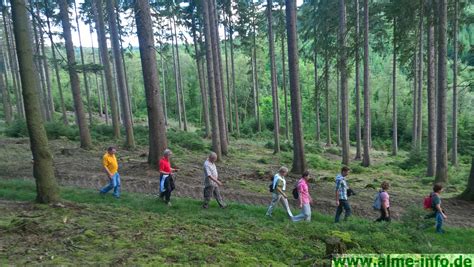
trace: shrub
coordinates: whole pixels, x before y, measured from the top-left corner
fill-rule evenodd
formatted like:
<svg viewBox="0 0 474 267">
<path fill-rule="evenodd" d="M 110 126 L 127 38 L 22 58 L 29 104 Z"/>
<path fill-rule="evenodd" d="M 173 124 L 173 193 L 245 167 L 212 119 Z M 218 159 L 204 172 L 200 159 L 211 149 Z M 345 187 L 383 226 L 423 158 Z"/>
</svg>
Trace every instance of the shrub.
<svg viewBox="0 0 474 267">
<path fill-rule="evenodd" d="M 74 141 L 79 139 L 79 132 L 77 127 L 75 126 L 67 126 L 65 125 L 61 122 L 50 122 L 45 124 L 45 128 L 47 132 L 48 138 L 49 139 L 51 140 L 58 139 L 61 137 L 65 137 L 70 140 Z"/>
<path fill-rule="evenodd" d="M 16 120 L 11 123 L 11 124 L 6 126 L 5 131 L 5 135 L 9 137 L 16 137 L 14 138 L 22 137 L 26 137 L 28 136 L 28 132 L 26 122 L 25 120 Z"/>
<path fill-rule="evenodd" d="M 341 149 L 336 147 L 330 147 L 326 149 L 326 151 L 327 153 L 340 156 L 341 154 Z"/>
<path fill-rule="evenodd" d="M 181 147 L 189 150 L 196 151 L 202 151 L 206 149 L 206 145 L 202 139 L 199 135 L 195 133 L 185 132 L 177 131 L 179 132 L 168 132 L 168 140 L 171 144 L 180 146 Z"/>
<path fill-rule="evenodd" d="M 320 143 L 316 142 L 314 143 L 306 143 L 305 146 L 305 151 L 309 153 L 313 153 L 318 154 L 322 153 L 324 150 Z"/>
</svg>

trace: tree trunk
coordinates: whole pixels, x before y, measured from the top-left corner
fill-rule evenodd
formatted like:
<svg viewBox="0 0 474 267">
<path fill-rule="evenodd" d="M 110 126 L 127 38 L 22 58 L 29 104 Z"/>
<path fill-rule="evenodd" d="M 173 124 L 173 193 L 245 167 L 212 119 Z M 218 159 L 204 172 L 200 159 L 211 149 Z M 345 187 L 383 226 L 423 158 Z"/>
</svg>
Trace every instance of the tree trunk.
<svg viewBox="0 0 474 267">
<path fill-rule="evenodd" d="M 168 115 L 167 98 L 167 94 L 166 75 L 166 68 L 164 64 L 164 53 L 161 42 L 160 43 L 160 55 L 161 67 L 163 79 L 163 106 L 165 121 L 165 125 L 168 126 Z M 162 37 L 164 34 L 164 32 L 162 32 Z"/>
<path fill-rule="evenodd" d="M 61 81 L 58 64 L 58 61 L 56 55 L 56 49 L 55 45 L 53 41 L 53 37 L 51 29 L 51 24 L 50 19 L 47 15 L 47 21 L 46 19 L 48 30 L 48 36 L 50 41 L 51 47 L 52 57 L 54 64 L 54 66 L 56 81 L 60 98 L 61 109 L 63 124 L 65 125 L 69 125 L 68 121 L 64 99 Z M 45 3 L 47 4 L 47 0 Z"/>
<path fill-rule="evenodd" d="M 435 72 L 435 48 L 434 29 L 435 29 L 433 9 L 434 7 L 434 0 L 429 0 L 428 7 L 428 32 L 427 36 L 428 58 L 427 68 L 428 76 L 427 90 L 428 106 L 428 144 L 427 167 L 427 176 L 431 177 L 435 176 L 436 166 L 436 96 L 435 79 L 436 81 Z"/>
<path fill-rule="evenodd" d="M 299 174 L 306 170 L 306 163 L 304 151 L 304 141 L 302 125 L 302 116 L 301 97 L 299 85 L 298 47 L 297 38 L 296 11 L 296 0 L 286 0 L 286 20 L 287 32 L 289 72 L 291 100 L 291 106 L 293 137 L 293 161 L 292 172 Z"/>
<path fill-rule="evenodd" d="M 212 9 L 210 13 L 209 6 L 209 1 L 201 1 L 203 13 L 204 23 L 205 44 L 206 48 L 207 74 L 211 108 L 210 110 L 212 129 L 212 147 L 213 151 L 217 154 L 218 159 L 221 159 L 222 155 L 220 134 L 218 114 L 217 100 L 217 96 L 215 86 L 214 67 L 213 52 L 213 47 L 211 35 L 211 30 L 212 24 L 209 16 L 212 11 Z"/>
<path fill-rule="evenodd" d="M 414 54 L 413 67 L 413 97 L 412 110 L 413 114 L 412 119 L 413 119 L 412 124 L 412 147 L 415 152 L 419 148 L 418 146 L 418 115 L 417 116 L 418 110 L 417 106 L 418 102 L 418 97 L 417 82 L 418 70 L 417 72 L 418 62 L 418 54 L 415 50 Z"/>
<path fill-rule="evenodd" d="M 359 0 L 355 0 L 355 11 L 356 15 L 355 30 L 355 87 L 356 109 L 356 127 L 355 132 L 356 130 L 356 153 L 355 160 L 361 160 L 361 149 L 362 151 L 361 142 L 361 120 L 360 97 L 360 45 L 359 41 L 360 33 L 360 15 Z"/>
<path fill-rule="evenodd" d="M 314 40 L 315 44 L 314 51 L 314 70 L 315 96 L 315 107 L 316 123 L 315 127 L 316 129 L 315 137 L 318 144 L 321 140 L 320 127 L 320 89 L 318 78 L 318 70 L 317 61 L 318 57 L 316 45 L 316 40 Z"/>
<path fill-rule="evenodd" d="M 44 72 L 45 86 L 45 101 L 47 105 L 48 111 L 48 115 L 51 121 L 54 119 L 55 108 L 53 98 L 51 84 L 49 68 L 48 63 L 48 59 L 46 55 L 44 40 L 44 36 L 43 27 L 41 24 L 41 27 L 38 27 L 39 31 L 39 37 L 42 54 L 42 58 L 40 64 L 42 64 L 42 68 Z M 37 16 L 39 20 L 40 16 L 39 8 L 37 8 Z"/>
<path fill-rule="evenodd" d="M 119 91 L 123 115 L 124 125 L 126 133 L 126 138 L 125 147 L 132 150 L 135 146 L 134 135 L 133 131 L 131 114 L 126 85 L 125 86 L 124 69 L 117 26 L 116 16 L 113 3 L 113 0 L 106 0 L 106 7 L 109 25 L 109 29 L 111 38 L 112 50 L 115 63 L 115 68 L 117 75 L 117 83 Z"/>
<path fill-rule="evenodd" d="M 140 54 L 144 83 L 147 106 L 149 131 L 149 146 L 148 163 L 152 165 L 157 164 L 159 158 L 162 153 L 167 147 L 166 129 L 163 110 L 162 107 L 158 73 L 156 61 L 156 55 L 154 43 L 154 39 L 150 9 L 151 9 L 148 0 L 136 0 L 134 5 L 135 17 L 137 25 L 137 33 L 139 41 Z"/>
<path fill-rule="evenodd" d="M 177 59 L 175 51 L 174 39 L 175 41 L 174 34 L 175 36 L 174 28 L 175 24 L 170 22 L 170 26 L 172 34 L 172 42 L 171 46 L 173 57 L 173 66 L 175 82 L 175 89 L 177 108 L 179 128 L 181 131 L 183 128 L 183 118 L 182 113 L 181 98 L 180 94 L 181 91 L 179 87 L 180 86 L 178 73 L 177 60 Z"/>
<path fill-rule="evenodd" d="M 280 121 L 279 114 L 279 102 L 278 97 L 277 78 L 276 74 L 275 51 L 273 31 L 272 12 L 273 5 L 272 0 L 267 0 L 267 11 L 268 29 L 269 51 L 270 65 L 271 77 L 272 99 L 273 112 L 274 130 L 274 152 L 275 154 L 280 152 L 280 143 L 279 130 L 280 126 L 279 119 Z"/>
<path fill-rule="evenodd" d="M 229 31 L 230 51 L 231 70 L 232 84 L 232 89 L 234 97 L 234 106 L 235 112 L 234 110 L 235 118 L 235 124 L 237 135 L 238 136 L 240 136 L 240 128 L 239 115 L 238 98 L 237 93 L 235 85 L 235 70 L 234 53 L 233 32 L 232 23 L 229 19 L 230 26 L 229 24 L 230 33 Z"/>
<path fill-rule="evenodd" d="M 77 11 L 77 5 L 75 0 L 74 1 L 74 12 L 77 30 L 79 41 L 80 55 L 82 67 L 82 71 L 84 83 L 85 91 L 86 91 L 87 107 L 89 119 L 89 124 L 92 125 L 93 123 L 92 109 L 90 91 L 85 65 L 84 54 L 83 50 L 81 34 L 80 32 L 79 19 Z"/>
<path fill-rule="evenodd" d="M 329 84 L 329 54 L 327 49 L 326 48 L 325 55 L 325 66 L 324 71 L 325 83 L 326 103 L 326 120 L 327 124 L 326 126 L 327 134 L 326 132 L 327 137 L 327 141 L 326 146 L 332 146 L 331 127 L 331 119 L 330 102 L 329 95 L 330 97 L 329 91 L 330 93 Z"/>
<path fill-rule="evenodd" d="M 370 90 L 369 77 L 370 74 L 369 69 L 369 19 L 368 0 L 364 0 L 364 60 L 364 80 L 363 84 L 364 88 L 364 143 L 363 145 L 364 149 L 362 165 L 365 167 L 369 167 L 371 164 L 370 156 L 371 130 Z"/>
<path fill-rule="evenodd" d="M 221 59 L 220 46 L 217 25 L 217 20 L 215 16 L 215 11 L 216 9 L 215 4 L 215 0 L 211 0 L 209 7 L 209 19 L 210 23 L 211 37 L 213 49 L 212 48 L 213 56 L 215 77 L 214 81 L 215 85 L 218 112 L 219 128 L 221 151 L 223 155 L 227 155 L 228 150 L 227 143 L 227 130 L 225 113 L 225 100 L 223 88 L 223 81 Z"/>
<path fill-rule="evenodd" d="M 99 117 L 103 118 L 102 117 L 104 113 L 102 103 L 102 97 L 101 89 L 99 86 L 98 76 L 96 72 L 94 73 L 95 81 L 95 85 L 97 93 L 98 105 Z M 92 55 L 92 61 L 94 65 L 98 62 L 96 62 L 95 49 L 93 39 L 93 32 L 92 25 L 89 25 L 90 27 L 89 31 L 90 35 Z M 106 115 L 105 119 L 106 121 L 108 120 L 108 116 Z M 107 109 L 107 105 L 105 101 L 105 109 Z"/>
<path fill-rule="evenodd" d="M 9 89 L 7 85 L 6 79 L 4 75 L 3 71 L 5 71 L 5 76 L 6 78 L 6 70 L 3 61 L 3 55 L 0 55 L 1 56 L 0 69 L 0 94 L 2 98 L 2 101 L 4 113 L 4 118 L 7 125 L 11 123 L 12 121 L 12 109 L 10 97 L 9 93 Z M 0 47 L 0 50 L 4 48 Z"/>
<path fill-rule="evenodd" d="M 182 79 L 181 68 L 179 52 L 178 41 L 178 36 L 176 27 L 176 23 L 174 20 L 174 24 L 175 36 L 174 34 L 175 40 L 176 59 L 177 67 L 177 75 L 179 84 L 179 88 L 180 94 L 179 93 L 180 98 L 179 99 L 183 117 L 183 127 L 184 131 L 188 131 L 187 120 L 186 109 L 184 95 L 184 91 L 182 83 Z"/>
<path fill-rule="evenodd" d="M 395 156 L 398 154 L 398 121 L 397 100 L 397 88 L 396 84 L 397 70 L 397 51 L 396 28 L 396 20 L 394 17 L 393 22 L 393 48 L 392 71 L 392 126 L 392 155 Z"/>
<path fill-rule="evenodd" d="M 466 190 L 461 194 L 460 198 L 469 201 L 474 201 L 474 157 L 472 157 L 470 174 Z"/>
<path fill-rule="evenodd" d="M 337 126 L 336 130 L 337 134 L 337 146 L 341 146 L 341 113 L 340 111 L 341 103 L 340 88 L 341 90 L 340 84 L 341 86 L 340 80 L 341 82 L 340 77 L 339 64 L 337 64 L 336 69 L 336 91 L 337 95 L 336 104 L 336 110 Z"/>
<path fill-rule="evenodd" d="M 84 109 L 81 97 L 80 87 L 80 83 L 78 75 L 76 71 L 76 65 L 75 54 L 72 40 L 71 31 L 71 25 L 69 20 L 68 5 L 66 0 L 59 0 L 60 14 L 61 19 L 63 28 L 63 35 L 65 40 L 66 54 L 67 52 L 68 69 L 75 110 L 77 122 L 79 129 L 80 138 L 81 144 L 81 148 L 90 149 L 92 145 L 91 138 L 88 126 L 85 118 Z"/>
<path fill-rule="evenodd" d="M 224 28 L 224 50 L 225 60 L 226 80 L 227 95 L 228 113 L 228 121 L 227 126 L 228 124 L 229 132 L 232 133 L 233 131 L 233 114 L 231 106 L 232 100 L 232 98 L 230 88 L 230 79 L 229 70 L 228 57 L 227 40 L 228 42 L 227 36 L 228 26 Z"/>
<path fill-rule="evenodd" d="M 290 126 L 289 122 L 288 103 L 287 90 L 286 71 L 286 67 L 285 44 L 285 34 L 281 34 L 281 47 L 282 67 L 282 84 L 284 97 L 285 111 L 285 135 L 287 140 L 289 140 L 289 130 Z"/>
<path fill-rule="evenodd" d="M 40 103 L 36 90 L 38 82 L 33 58 L 33 52 L 30 40 L 30 35 L 28 18 L 26 4 L 24 0 L 11 0 L 14 32 L 19 65 L 21 74 L 22 90 L 25 106 L 26 119 L 30 138 L 30 142 L 33 159 L 33 176 L 35 177 L 37 193 L 36 200 L 41 203 L 49 203 L 59 201 L 59 189 L 54 175 L 54 171 L 52 155 L 49 149 L 47 135 L 44 127 L 40 109 Z"/>
<path fill-rule="evenodd" d="M 99 53 L 101 61 L 104 71 L 105 81 L 109 102 L 113 131 L 114 139 L 120 138 L 120 122 L 119 113 L 116 90 L 114 84 L 107 46 L 107 42 L 105 28 L 103 6 L 103 0 L 93 0 L 92 8 L 94 15 L 96 24 L 96 28 L 98 40 Z"/>
<path fill-rule="evenodd" d="M 447 132 L 446 109 L 447 73 L 447 5 L 447 0 L 438 0 L 437 2 L 439 6 L 438 27 L 438 84 L 437 131 L 437 160 L 436 177 L 435 181 L 438 183 L 445 183 L 448 181 L 447 170 Z"/>
<path fill-rule="evenodd" d="M 453 63 L 453 102 L 452 115 L 453 119 L 452 134 L 452 150 L 451 161 L 454 166 L 458 166 L 458 105 L 458 92 L 457 87 L 458 65 L 458 20 L 459 0 L 455 0 L 455 11 L 454 15 L 453 36 L 453 47 L 454 53 L 453 58 L 454 56 Z"/>
<path fill-rule="evenodd" d="M 341 91 L 341 110 L 342 116 L 341 120 L 342 136 L 342 165 L 349 165 L 350 160 L 350 156 L 349 123 L 349 108 L 348 110 L 349 100 L 348 81 L 347 72 L 346 37 L 346 11 L 345 0 L 339 0 L 339 42 L 340 46 L 339 61 L 339 67 L 341 75 L 341 83 L 340 87 Z"/>
<path fill-rule="evenodd" d="M 196 16 L 194 12 L 192 15 L 192 30 L 193 40 L 195 53 L 196 67 L 197 65 L 199 83 L 202 100 L 203 115 L 205 124 L 206 138 L 209 138 L 211 134 L 209 112 L 208 99 L 204 82 L 204 75 L 201 62 L 202 58 L 201 52 L 199 49 L 197 34 L 196 23 Z"/>
<path fill-rule="evenodd" d="M 424 45 L 423 36 L 424 31 L 423 28 L 423 16 L 424 18 L 423 1 L 425 0 L 420 0 L 420 9 L 419 36 L 419 40 L 418 73 L 418 86 L 417 111 L 417 147 L 418 145 L 417 151 L 421 151 L 422 143 L 422 139 L 423 117 L 422 115 L 423 111 L 422 107 L 423 105 L 423 66 L 424 58 L 423 43 Z"/>
</svg>

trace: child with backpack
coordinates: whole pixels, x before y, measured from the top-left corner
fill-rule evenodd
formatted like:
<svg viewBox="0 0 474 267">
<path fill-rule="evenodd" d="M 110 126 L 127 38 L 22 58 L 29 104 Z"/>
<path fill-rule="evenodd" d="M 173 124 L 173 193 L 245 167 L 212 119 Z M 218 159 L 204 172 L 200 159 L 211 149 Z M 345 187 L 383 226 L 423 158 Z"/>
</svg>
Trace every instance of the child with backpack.
<svg viewBox="0 0 474 267">
<path fill-rule="evenodd" d="M 444 212 L 441 206 L 441 199 L 440 195 L 443 190 L 443 186 L 440 184 L 435 184 L 433 187 L 433 191 L 430 196 L 430 197 L 425 200 L 425 207 L 427 204 L 431 204 L 430 206 L 433 211 L 433 212 L 430 217 L 435 217 L 435 222 L 436 232 L 441 234 L 445 232 L 442 228 L 442 227 L 444 220 L 448 218 L 447 217 Z M 431 203 L 429 203 L 430 201 L 431 199 Z"/>
<path fill-rule="evenodd" d="M 388 190 L 390 185 L 387 181 L 383 181 L 381 185 L 381 189 L 378 193 L 375 200 L 374 205 L 374 209 L 379 210 L 380 210 L 381 216 L 375 221 L 378 222 L 385 221 L 389 222 L 391 221 L 390 212 L 390 206 Z"/>
<path fill-rule="evenodd" d="M 297 189 L 297 197 L 299 200 L 299 206 L 302 210 L 300 214 L 293 217 L 292 220 L 295 222 L 303 220 L 307 221 L 311 221 L 311 203 L 313 202 L 311 197 L 309 193 L 309 189 L 308 182 L 310 178 L 309 173 L 308 171 L 305 171 L 302 176 L 302 178 L 298 181 L 296 189 Z"/>
<path fill-rule="evenodd" d="M 272 182 L 270 186 L 270 190 L 272 193 L 272 200 L 270 204 L 266 213 L 267 216 L 271 217 L 274 208 L 278 202 L 281 202 L 290 219 L 294 218 L 288 203 L 288 198 L 285 192 L 286 188 L 286 182 L 285 177 L 288 173 L 288 169 L 285 167 L 281 167 L 278 172 L 278 173 L 274 175 Z"/>
</svg>

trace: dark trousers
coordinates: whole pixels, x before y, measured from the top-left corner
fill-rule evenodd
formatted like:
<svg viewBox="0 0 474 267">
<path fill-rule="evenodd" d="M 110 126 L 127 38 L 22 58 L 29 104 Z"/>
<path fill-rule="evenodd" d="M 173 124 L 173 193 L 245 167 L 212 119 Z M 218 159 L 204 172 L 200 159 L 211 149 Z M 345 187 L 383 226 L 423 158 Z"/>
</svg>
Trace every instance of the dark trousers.
<svg viewBox="0 0 474 267">
<path fill-rule="evenodd" d="M 167 190 L 165 191 L 160 193 L 160 198 L 162 198 L 166 203 L 170 202 L 171 192 L 172 191 Z"/>
<path fill-rule="evenodd" d="M 381 210 L 381 215 L 377 220 L 376 218 L 376 222 L 386 221 L 389 222 L 391 221 L 390 211 L 388 207 L 386 213 L 382 207 Z"/>
<path fill-rule="evenodd" d="M 347 220 L 350 215 L 351 217 L 351 208 L 348 200 L 344 200 L 340 199 L 339 201 L 339 205 L 336 210 L 335 222 L 338 223 L 340 220 L 340 215 L 342 214 L 343 208 L 345 211 L 344 220 Z"/>
<path fill-rule="evenodd" d="M 207 206 L 212 196 L 214 196 L 217 201 L 219 205 L 219 206 L 224 207 L 226 206 L 222 199 L 219 189 L 217 186 L 206 186 L 204 189 L 204 206 Z"/>
<path fill-rule="evenodd" d="M 161 192 L 161 185 L 163 177 L 163 175 L 160 175 L 160 198 L 164 199 L 165 202 L 168 203 L 170 202 L 171 193 L 175 188 L 174 181 L 171 175 L 167 177 L 165 181 L 164 182 L 164 186 L 165 191 Z"/>
</svg>

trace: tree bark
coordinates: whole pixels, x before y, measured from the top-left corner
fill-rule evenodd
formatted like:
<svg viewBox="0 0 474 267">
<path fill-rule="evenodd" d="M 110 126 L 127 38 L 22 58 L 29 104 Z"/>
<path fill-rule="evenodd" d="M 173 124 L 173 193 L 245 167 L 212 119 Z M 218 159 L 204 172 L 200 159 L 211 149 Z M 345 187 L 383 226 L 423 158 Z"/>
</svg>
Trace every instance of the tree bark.
<svg viewBox="0 0 474 267">
<path fill-rule="evenodd" d="M 424 43 L 423 38 L 424 34 L 423 23 L 424 14 L 423 3 L 424 0 L 420 0 L 420 7 L 419 38 L 419 45 L 418 68 L 418 87 L 417 110 L 417 147 L 418 145 L 417 151 L 421 151 L 422 144 L 422 140 L 423 116 L 422 117 L 423 111 L 422 107 L 423 105 L 423 70 L 424 54 L 423 47 Z"/>
<path fill-rule="evenodd" d="M 129 149 L 133 149 L 135 147 L 134 134 L 132 125 L 132 121 L 128 96 L 124 75 L 124 70 L 118 32 L 116 16 L 114 7 L 113 0 L 106 0 L 106 7 L 109 25 L 109 29 L 111 38 L 112 50 L 115 63 L 115 68 L 117 75 L 117 83 L 119 91 L 123 115 L 124 125 L 126 133 L 126 138 L 125 147 Z"/>
<path fill-rule="evenodd" d="M 150 10 L 151 9 L 148 0 L 136 0 L 134 7 L 135 17 L 137 25 L 137 32 L 139 43 L 140 54 L 144 83 L 147 106 L 149 131 L 149 144 L 148 163 L 151 165 L 156 165 L 161 154 L 167 147 L 166 129 L 161 100 L 160 85 L 156 61 L 156 54 L 155 49 L 151 15 Z"/>
<path fill-rule="evenodd" d="M 175 88 L 177 113 L 178 117 L 178 125 L 180 130 L 184 129 L 183 128 L 183 118 L 182 113 L 181 98 L 180 93 L 181 95 L 181 91 L 179 87 L 180 86 L 178 72 L 177 62 L 175 50 L 174 39 L 175 41 L 174 34 L 175 36 L 174 29 L 175 23 L 171 24 L 171 20 L 170 22 L 170 26 L 172 34 L 172 43 L 171 47 L 173 58 L 173 66 L 175 82 Z"/>
<path fill-rule="evenodd" d="M 452 150 L 451 161 L 454 166 L 458 166 L 458 92 L 457 87 L 458 65 L 458 22 L 459 0 L 454 0 L 455 4 L 454 20 L 453 27 L 453 49 L 454 53 L 453 66 L 453 101 L 452 116 L 453 120 L 452 131 Z"/>
<path fill-rule="evenodd" d="M 438 28 L 438 82 L 437 125 L 437 160 L 436 177 L 435 181 L 438 183 L 445 183 L 448 181 L 447 170 L 447 132 L 446 109 L 447 73 L 447 5 L 447 0 L 438 0 L 439 12 L 438 21 L 439 19 Z"/>
<path fill-rule="evenodd" d="M 84 83 L 85 91 L 86 91 L 87 107 L 89 119 L 89 124 L 92 125 L 93 123 L 92 109 L 91 100 L 90 89 L 88 80 L 85 66 L 84 53 L 82 44 L 82 40 L 80 31 L 79 20 L 77 11 L 77 7 L 76 0 L 74 0 L 74 11 L 77 30 L 79 41 L 80 55 L 82 67 L 82 71 Z"/>
<path fill-rule="evenodd" d="M 364 88 L 364 143 L 363 145 L 364 149 L 362 165 L 365 167 L 369 167 L 371 164 L 370 155 L 371 133 L 370 92 L 369 75 L 370 77 L 369 64 L 369 17 L 368 0 L 364 0 L 364 60 L 364 80 L 363 84 Z"/>
<path fill-rule="evenodd" d="M 329 84 L 329 54 L 327 49 L 326 48 L 325 55 L 325 64 L 324 71 L 325 83 L 326 103 L 326 121 L 327 125 L 326 126 L 327 134 L 326 132 L 327 138 L 326 146 L 332 146 L 331 125 L 331 119 L 330 102 L 329 95 L 330 97 L 329 91 L 330 93 Z"/>
<path fill-rule="evenodd" d="M 181 67 L 180 60 L 178 42 L 178 36 L 176 26 L 176 22 L 174 19 L 174 28 L 175 32 L 174 33 L 176 57 L 177 69 L 177 75 L 178 79 L 177 82 L 179 82 L 179 91 L 180 91 L 179 95 L 179 99 L 182 112 L 183 123 L 183 127 L 184 131 L 188 131 L 187 121 L 186 108 L 185 106 L 184 91 L 182 83 Z"/>
<path fill-rule="evenodd" d="M 285 34 L 281 34 L 281 47 L 282 67 L 282 84 L 284 97 L 285 111 L 285 135 L 287 140 L 289 140 L 289 131 L 290 125 L 289 121 L 288 104 L 287 84 L 286 77 L 286 67 L 285 44 Z"/>
<path fill-rule="evenodd" d="M 336 68 L 336 112 L 337 126 L 336 130 L 337 136 L 337 146 L 341 146 L 341 110 L 340 112 L 341 106 L 341 83 L 339 67 L 339 63 L 338 61 Z"/>
<path fill-rule="evenodd" d="M 227 123 L 229 131 L 231 134 L 233 131 L 233 113 L 231 105 L 232 101 L 232 97 L 230 87 L 231 87 L 230 82 L 231 84 L 229 71 L 228 54 L 227 44 L 228 38 L 227 40 L 228 25 L 224 25 L 224 47 L 225 61 L 226 81 L 227 96 L 228 112 L 228 123 Z M 228 21 L 225 23 L 228 24 Z"/>
<path fill-rule="evenodd" d="M 412 124 L 412 147 L 414 151 L 417 151 L 419 147 L 418 146 L 418 113 L 418 107 L 417 109 L 418 100 L 417 79 L 418 73 L 417 69 L 418 65 L 418 54 L 415 50 L 414 54 L 413 67 L 413 97 L 412 110 L 413 114 L 412 119 L 413 119 Z"/>
<path fill-rule="evenodd" d="M 304 151 L 304 141 L 302 125 L 302 116 L 301 97 L 299 85 L 299 77 L 297 31 L 296 18 L 296 0 L 286 0 L 286 17 L 288 52 L 289 71 L 291 102 L 293 138 L 293 160 L 292 173 L 301 173 L 306 170 L 306 163 Z"/>
<path fill-rule="evenodd" d="M 341 108 L 342 114 L 341 123 L 342 141 L 342 164 L 349 165 L 350 160 L 350 156 L 349 123 L 349 111 L 348 107 L 349 103 L 348 80 L 347 73 L 346 31 L 347 31 L 346 22 L 346 11 L 345 0 L 339 0 L 339 42 L 340 46 L 339 61 L 339 67 L 341 75 L 341 83 L 340 87 L 341 91 Z"/>
<path fill-rule="evenodd" d="M 466 188 L 465 191 L 461 194 L 460 198 L 469 201 L 474 201 L 474 157 L 472 157 L 470 174 L 468 179 L 468 183 Z"/>
<path fill-rule="evenodd" d="M 206 48 L 207 76 L 211 108 L 210 112 L 211 117 L 212 131 L 212 147 L 213 151 L 217 154 L 218 159 L 221 159 L 222 155 L 220 134 L 218 114 L 217 99 L 216 91 L 215 86 L 213 51 L 213 47 L 211 35 L 211 29 L 212 25 L 210 19 L 210 14 L 209 5 L 209 1 L 201 1 L 203 13 L 204 23 L 205 44 Z"/>
<path fill-rule="evenodd" d="M 165 121 L 165 125 L 168 126 L 168 115 L 167 96 L 166 73 L 166 68 L 164 64 L 164 52 L 161 41 L 160 43 L 160 55 L 161 67 L 163 79 L 163 106 Z M 164 35 L 164 31 L 162 31 L 162 36 Z"/>
<path fill-rule="evenodd" d="M 234 97 L 234 106 L 235 112 L 234 110 L 235 118 L 235 124 L 237 135 L 238 136 L 240 136 L 240 128 L 239 115 L 238 98 L 237 93 L 235 85 L 235 70 L 234 53 L 233 32 L 233 28 L 232 23 L 229 19 L 229 31 L 230 51 L 231 70 L 232 84 L 232 89 Z"/>
<path fill-rule="evenodd" d="M 116 90 L 114 84 L 114 80 L 112 74 L 111 66 L 109 60 L 105 27 L 103 7 L 103 0 L 93 0 L 92 9 L 96 24 L 96 29 L 98 41 L 99 53 L 100 59 L 103 66 L 104 72 L 106 89 L 108 97 L 110 109 L 112 123 L 114 139 L 120 138 L 120 122 L 119 113 Z"/>
<path fill-rule="evenodd" d="M 85 149 L 90 149 L 92 145 L 91 138 L 88 126 L 85 118 L 84 109 L 81 97 L 80 87 L 80 83 L 78 75 L 76 69 L 77 67 L 71 33 L 71 25 L 69 20 L 68 5 L 66 0 L 59 0 L 60 14 L 61 19 L 63 28 L 63 34 L 65 41 L 66 50 L 68 63 L 68 69 L 75 110 L 77 122 L 79 128 L 81 147 Z"/>
<path fill-rule="evenodd" d="M 0 70 L 0 94 L 2 98 L 2 102 L 3 106 L 5 123 L 8 125 L 12 122 L 12 110 L 11 101 L 9 93 L 9 89 L 7 85 L 6 78 L 4 78 L 4 76 L 6 77 L 6 70 L 3 61 L 3 55 L 0 55 L 1 57 Z M 4 72 L 5 70 L 5 75 L 4 74 L 3 70 Z"/>
<path fill-rule="evenodd" d="M 268 29 L 269 51 L 270 65 L 271 77 L 272 99 L 273 112 L 274 130 L 274 152 L 275 154 L 280 152 L 280 143 L 279 130 L 280 126 L 279 119 L 280 121 L 279 114 L 279 104 L 277 82 L 276 70 L 275 55 L 275 51 L 273 31 L 272 12 L 273 5 L 272 0 L 267 0 L 267 11 Z"/>
<path fill-rule="evenodd" d="M 427 90 L 428 106 L 428 144 L 427 167 L 427 176 L 431 177 L 435 176 L 436 166 L 436 97 L 435 86 L 436 82 L 435 71 L 435 67 L 436 63 L 435 58 L 435 44 L 434 33 L 435 29 L 433 9 L 434 7 L 434 0 L 428 0 L 428 32 L 427 36 L 428 58 L 427 68 L 428 76 Z"/>
<path fill-rule="evenodd" d="M 392 71 L 392 155 L 395 156 L 398 154 L 398 121 L 397 100 L 397 85 L 396 81 L 397 73 L 397 50 L 396 29 L 397 31 L 396 24 L 396 20 L 394 17 L 393 22 L 393 48 Z"/>
<path fill-rule="evenodd" d="M 320 118 L 320 92 L 321 92 L 319 84 L 318 75 L 318 66 L 317 64 L 318 54 L 316 46 L 316 40 L 314 40 L 315 44 L 314 51 L 314 73 L 315 93 L 314 91 L 315 97 L 315 117 L 316 115 L 315 122 L 315 132 L 316 130 L 315 137 L 318 144 L 321 140 Z"/>
<path fill-rule="evenodd" d="M 356 15 L 355 30 L 355 87 L 356 109 L 356 153 L 355 160 L 361 160 L 361 149 L 362 151 L 361 143 L 362 145 L 361 138 L 361 120 L 360 97 L 360 45 L 359 41 L 360 35 L 360 15 L 359 0 L 355 0 L 355 11 Z"/>
<path fill-rule="evenodd" d="M 30 40 L 30 35 L 28 18 L 26 4 L 24 0 L 11 0 L 14 32 L 22 85 L 22 92 L 25 103 L 25 109 L 27 125 L 30 138 L 30 142 L 33 159 L 33 176 L 35 177 L 37 194 L 36 201 L 42 203 L 49 203 L 59 201 L 59 189 L 54 174 L 53 162 L 52 155 L 49 149 L 47 135 L 44 127 L 40 109 L 40 103 L 36 90 L 38 82 L 33 57 L 33 52 Z"/>
</svg>

